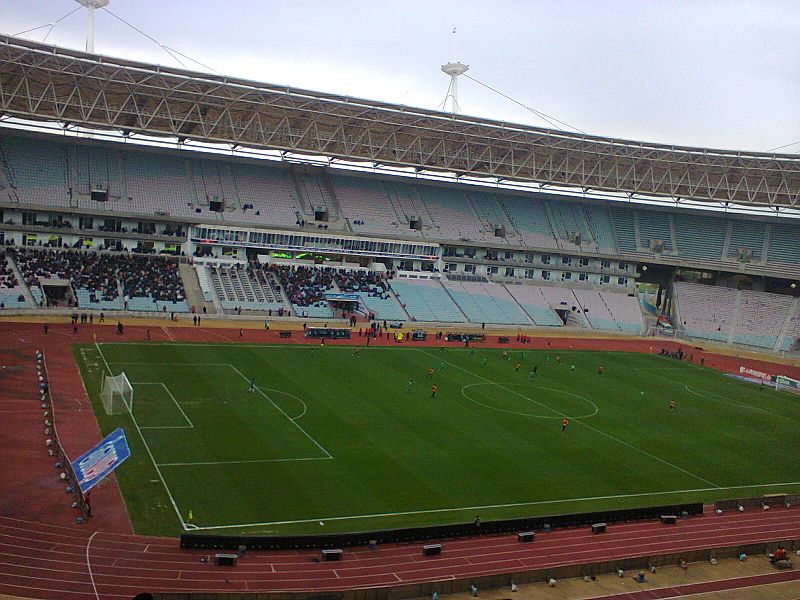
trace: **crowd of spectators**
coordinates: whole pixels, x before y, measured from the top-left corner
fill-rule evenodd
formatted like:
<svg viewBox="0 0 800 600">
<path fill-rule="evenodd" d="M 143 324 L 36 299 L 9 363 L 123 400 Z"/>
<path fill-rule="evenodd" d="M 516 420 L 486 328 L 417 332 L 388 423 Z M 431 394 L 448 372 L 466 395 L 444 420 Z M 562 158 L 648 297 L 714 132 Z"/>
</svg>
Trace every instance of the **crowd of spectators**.
<svg viewBox="0 0 800 600">
<path fill-rule="evenodd" d="M 185 290 L 179 272 L 178 263 L 161 258 L 148 258 L 136 255 L 125 258 L 125 265 L 119 271 L 125 297 L 146 297 L 158 301 L 180 302 L 186 298 Z"/>
<path fill-rule="evenodd" d="M 63 279 L 70 280 L 76 289 L 84 289 L 89 291 L 91 301 L 114 301 L 119 295 L 116 276 L 117 264 L 116 256 L 109 254 L 101 254 L 93 252 L 49 251 L 39 251 L 23 248 L 14 251 L 16 261 L 28 286 L 38 286 L 38 279 Z"/>
<path fill-rule="evenodd" d="M 18 282 L 14 273 L 8 263 L 5 255 L 0 255 L 0 289 L 13 289 L 18 287 Z"/>
<path fill-rule="evenodd" d="M 268 268 L 276 277 L 291 302 L 297 306 L 304 307 L 317 306 L 321 307 L 327 305 L 325 293 L 333 288 L 335 269 L 327 268 L 318 268 L 303 266 L 294 266 L 271 264 Z"/>
<path fill-rule="evenodd" d="M 367 294 L 368 296 L 383 299 L 387 299 L 391 296 L 388 285 L 381 275 L 371 271 L 353 270 L 338 270 L 335 274 L 334 278 L 338 287 L 342 292 L 353 293 L 359 292 Z"/>
<path fill-rule="evenodd" d="M 132 255 L 78 251 L 48 251 L 23 248 L 12 250 L 23 277 L 29 286 L 38 286 L 38 279 L 59 279 L 70 280 L 74 288 L 89 291 L 90 302 L 113 301 L 119 297 L 118 281 L 122 283 L 125 297 L 147 297 L 159 300 L 178 302 L 185 299 L 184 287 L 179 275 L 177 263 L 161 258 Z"/>
</svg>

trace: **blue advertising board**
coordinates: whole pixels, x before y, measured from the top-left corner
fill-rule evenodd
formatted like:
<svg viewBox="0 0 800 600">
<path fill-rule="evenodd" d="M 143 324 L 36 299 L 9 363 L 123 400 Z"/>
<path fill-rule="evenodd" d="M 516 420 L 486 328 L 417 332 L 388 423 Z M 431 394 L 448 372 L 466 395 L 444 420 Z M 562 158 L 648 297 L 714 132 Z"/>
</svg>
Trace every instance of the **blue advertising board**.
<svg viewBox="0 0 800 600">
<path fill-rule="evenodd" d="M 83 493 L 87 492 L 127 459 L 131 455 L 123 428 L 118 428 L 92 448 L 73 461 L 71 465 Z"/>
</svg>

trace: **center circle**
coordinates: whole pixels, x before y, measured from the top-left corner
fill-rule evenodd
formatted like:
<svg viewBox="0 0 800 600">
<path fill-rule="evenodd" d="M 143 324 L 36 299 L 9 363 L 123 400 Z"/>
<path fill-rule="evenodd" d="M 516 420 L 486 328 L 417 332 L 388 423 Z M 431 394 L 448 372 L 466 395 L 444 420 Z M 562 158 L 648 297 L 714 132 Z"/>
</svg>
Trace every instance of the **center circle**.
<svg viewBox="0 0 800 600">
<path fill-rule="evenodd" d="M 476 404 L 495 411 L 532 418 L 543 419 L 559 419 L 567 418 L 572 419 L 589 418 L 595 416 L 599 411 L 596 404 L 583 396 L 560 389 L 541 386 L 530 386 L 519 383 L 504 384 L 488 383 L 476 383 L 465 385 L 461 390 L 461 394 L 468 400 Z M 591 411 L 585 414 L 573 415 L 558 412 L 546 405 L 520 392 L 511 390 L 510 394 L 526 401 L 535 406 L 539 406 L 553 414 L 541 415 L 501 408 L 481 401 L 471 396 L 468 392 L 471 388 L 482 387 L 494 387 L 508 394 L 508 388 L 515 386 L 530 388 L 536 390 L 543 390 L 575 398 L 592 407 Z"/>
</svg>

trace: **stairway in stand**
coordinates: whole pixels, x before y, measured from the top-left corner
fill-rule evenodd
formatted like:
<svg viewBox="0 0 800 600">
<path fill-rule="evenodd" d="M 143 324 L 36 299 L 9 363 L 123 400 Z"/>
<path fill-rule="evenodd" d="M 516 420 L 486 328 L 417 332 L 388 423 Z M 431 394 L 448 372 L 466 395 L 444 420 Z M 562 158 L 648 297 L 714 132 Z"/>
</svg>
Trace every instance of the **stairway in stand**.
<svg viewBox="0 0 800 600">
<path fill-rule="evenodd" d="M 195 306 L 197 312 L 202 312 L 204 307 L 209 314 L 217 312 L 213 303 L 205 301 L 197 276 L 195 269 L 189 264 L 182 262 L 179 266 L 179 272 L 184 284 L 187 303 L 190 307 Z"/>
</svg>

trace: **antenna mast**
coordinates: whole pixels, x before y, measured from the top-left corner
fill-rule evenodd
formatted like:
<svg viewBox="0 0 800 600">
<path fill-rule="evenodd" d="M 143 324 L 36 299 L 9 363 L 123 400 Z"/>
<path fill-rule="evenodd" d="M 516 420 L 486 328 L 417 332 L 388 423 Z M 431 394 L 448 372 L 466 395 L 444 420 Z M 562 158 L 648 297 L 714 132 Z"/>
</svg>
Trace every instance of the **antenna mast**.
<svg viewBox="0 0 800 600">
<path fill-rule="evenodd" d="M 98 8 L 103 8 L 109 4 L 110 0 L 75 0 L 87 9 L 87 25 L 86 50 L 87 53 L 94 53 L 94 11 Z"/>
<path fill-rule="evenodd" d="M 445 100 L 442 105 L 445 111 L 447 108 L 447 103 L 450 99 L 450 113 L 455 114 L 462 112 L 458 100 L 458 93 L 457 78 L 469 70 L 469 66 L 456 60 L 456 28 L 454 27 L 452 31 L 452 61 L 441 66 L 441 70 L 450 77 L 450 82 Z"/>
</svg>

